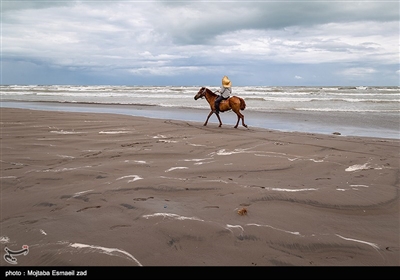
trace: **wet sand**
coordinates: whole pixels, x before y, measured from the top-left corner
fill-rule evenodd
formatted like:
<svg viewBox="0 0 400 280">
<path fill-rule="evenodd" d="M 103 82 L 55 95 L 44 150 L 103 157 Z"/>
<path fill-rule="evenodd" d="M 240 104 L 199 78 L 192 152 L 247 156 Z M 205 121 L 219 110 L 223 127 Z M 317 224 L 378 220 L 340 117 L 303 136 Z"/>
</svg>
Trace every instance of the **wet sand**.
<svg viewBox="0 0 400 280">
<path fill-rule="evenodd" d="M 202 123 L 146 118 L 112 114 L 56 112 L 1 108 L 1 249 L 2 253 L 1 266 L 13 266 L 3 258 L 5 247 L 14 250 L 21 250 L 23 245 L 29 245 L 29 254 L 16 256 L 19 265 L 25 266 L 400 266 L 399 235 L 399 154 L 400 140 L 274 131 L 266 129 L 225 126 L 219 128 L 214 122 L 204 127 Z"/>
<path fill-rule="evenodd" d="M 245 123 L 252 128 L 260 128 L 288 132 L 292 132 L 315 133 L 329 135 L 335 133 L 339 133 L 343 136 L 350 136 L 371 137 L 400 140 L 400 115 L 393 113 L 384 114 L 370 112 L 366 113 L 340 112 L 286 111 L 271 111 L 267 112 L 248 110 L 246 109 L 243 113 L 245 117 Z M 38 102 L 25 102 L 3 101 L 0 102 L 0 107 L 7 108 L 32 109 L 37 110 L 88 113 L 107 113 L 152 118 L 197 122 L 204 123 L 209 112 L 209 109 L 187 108 L 179 108 L 156 106 L 150 106 L 127 104 L 104 104 L 82 103 Z M 221 114 L 221 120 L 224 126 L 232 126 L 236 124 L 237 118 L 234 112 L 230 111 Z M 210 124 L 219 122 L 214 114 L 209 120 Z"/>
</svg>

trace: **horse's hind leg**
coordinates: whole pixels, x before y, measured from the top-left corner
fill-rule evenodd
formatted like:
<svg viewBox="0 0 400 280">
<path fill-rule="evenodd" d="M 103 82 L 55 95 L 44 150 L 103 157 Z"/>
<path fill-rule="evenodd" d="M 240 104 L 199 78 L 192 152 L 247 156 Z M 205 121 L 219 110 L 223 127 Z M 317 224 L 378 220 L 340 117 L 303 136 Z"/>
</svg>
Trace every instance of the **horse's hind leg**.
<svg viewBox="0 0 400 280">
<path fill-rule="evenodd" d="M 248 127 L 244 122 L 244 115 L 239 112 L 240 116 L 242 120 L 242 125 L 247 128 Z"/>
<path fill-rule="evenodd" d="M 237 122 L 235 126 L 233 127 L 236 128 L 237 128 L 239 123 L 240 119 L 242 120 L 242 125 L 247 128 L 247 126 L 244 122 L 244 115 L 239 112 L 240 111 L 235 111 L 235 112 L 237 115 Z"/>
</svg>

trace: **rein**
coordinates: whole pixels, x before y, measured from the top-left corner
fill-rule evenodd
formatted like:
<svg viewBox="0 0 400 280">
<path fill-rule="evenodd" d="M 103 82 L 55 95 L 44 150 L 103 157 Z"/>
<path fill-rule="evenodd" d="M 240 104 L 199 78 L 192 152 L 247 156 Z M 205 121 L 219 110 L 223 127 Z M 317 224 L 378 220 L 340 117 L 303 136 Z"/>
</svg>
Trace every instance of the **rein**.
<svg viewBox="0 0 400 280">
<path fill-rule="evenodd" d="M 205 93 L 207 89 L 205 86 L 202 92 L 202 96 L 205 96 L 207 94 Z M 215 94 L 217 92 L 211 92 Z"/>
<path fill-rule="evenodd" d="M 207 93 L 207 89 L 205 86 L 201 92 L 201 94 L 200 98 L 206 98 Z M 210 91 L 215 94 L 217 92 L 214 92 Z"/>
</svg>

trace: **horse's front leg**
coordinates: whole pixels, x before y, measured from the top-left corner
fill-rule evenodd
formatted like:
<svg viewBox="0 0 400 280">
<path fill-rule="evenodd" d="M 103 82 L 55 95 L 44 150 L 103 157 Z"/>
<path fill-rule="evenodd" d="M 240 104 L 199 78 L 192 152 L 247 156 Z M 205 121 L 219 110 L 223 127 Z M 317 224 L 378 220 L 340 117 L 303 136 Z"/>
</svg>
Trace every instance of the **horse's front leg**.
<svg viewBox="0 0 400 280">
<path fill-rule="evenodd" d="M 219 125 L 220 128 L 222 126 L 222 122 L 220 118 L 219 114 L 216 114 L 216 115 L 218 119 L 220 124 Z"/>
<path fill-rule="evenodd" d="M 213 111 L 212 109 L 208 116 L 204 124 L 204 126 L 206 126 L 208 122 L 209 119 L 213 113 Z"/>
</svg>

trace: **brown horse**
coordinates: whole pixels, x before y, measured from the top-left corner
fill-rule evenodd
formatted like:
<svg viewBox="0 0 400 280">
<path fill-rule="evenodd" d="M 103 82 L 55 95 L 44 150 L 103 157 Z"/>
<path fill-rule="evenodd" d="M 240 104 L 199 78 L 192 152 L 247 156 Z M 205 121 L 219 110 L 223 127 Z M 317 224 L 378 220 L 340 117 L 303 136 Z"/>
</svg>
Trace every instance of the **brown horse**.
<svg viewBox="0 0 400 280">
<path fill-rule="evenodd" d="M 242 125 L 247 128 L 247 126 L 244 122 L 244 115 L 239 111 L 245 109 L 246 107 L 245 101 L 241 97 L 233 96 L 228 99 L 220 102 L 219 111 L 222 112 L 232 110 L 236 113 L 237 117 L 237 124 L 233 127 L 237 129 L 240 119 L 242 120 Z M 194 97 L 195 100 L 205 97 L 210 106 L 211 110 L 204 124 L 206 126 L 210 117 L 215 111 L 215 100 L 219 96 L 207 88 L 202 87 L 199 91 Z M 216 115 L 219 121 L 219 128 L 222 124 L 219 114 Z"/>
</svg>

